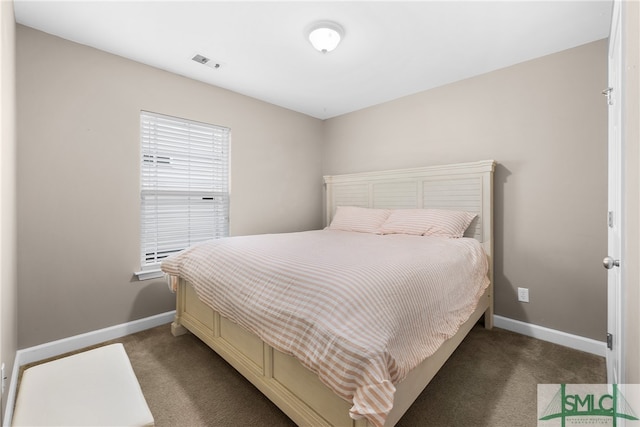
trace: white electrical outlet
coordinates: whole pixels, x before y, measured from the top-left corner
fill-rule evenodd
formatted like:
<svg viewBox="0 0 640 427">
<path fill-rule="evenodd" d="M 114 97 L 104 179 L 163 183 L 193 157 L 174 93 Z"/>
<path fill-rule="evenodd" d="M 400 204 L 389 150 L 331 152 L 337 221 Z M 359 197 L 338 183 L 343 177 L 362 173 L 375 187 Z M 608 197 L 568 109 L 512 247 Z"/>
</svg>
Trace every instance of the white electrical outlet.
<svg viewBox="0 0 640 427">
<path fill-rule="evenodd" d="M 528 303 L 529 301 L 529 289 L 527 288 L 520 288 L 519 286 L 518 291 L 518 301 L 520 302 L 524 302 Z"/>
</svg>

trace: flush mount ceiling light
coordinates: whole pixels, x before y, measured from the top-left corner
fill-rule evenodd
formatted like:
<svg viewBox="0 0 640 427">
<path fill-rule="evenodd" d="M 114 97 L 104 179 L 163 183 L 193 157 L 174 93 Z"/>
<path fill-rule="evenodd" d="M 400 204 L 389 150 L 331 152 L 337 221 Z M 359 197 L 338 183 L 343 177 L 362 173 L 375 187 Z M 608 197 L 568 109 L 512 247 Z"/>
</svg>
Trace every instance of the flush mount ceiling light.
<svg viewBox="0 0 640 427">
<path fill-rule="evenodd" d="M 333 50 L 337 47 L 344 35 L 344 30 L 340 25 L 334 22 L 324 21 L 315 24 L 310 28 L 308 36 L 309 40 L 315 49 L 323 53 L 331 52 Z"/>
</svg>

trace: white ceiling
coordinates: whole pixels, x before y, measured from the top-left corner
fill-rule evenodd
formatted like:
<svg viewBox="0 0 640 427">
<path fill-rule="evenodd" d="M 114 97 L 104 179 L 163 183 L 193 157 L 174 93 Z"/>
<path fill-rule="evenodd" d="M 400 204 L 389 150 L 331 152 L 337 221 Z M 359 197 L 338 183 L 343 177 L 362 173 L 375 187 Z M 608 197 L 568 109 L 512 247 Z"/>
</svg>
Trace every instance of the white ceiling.
<svg viewBox="0 0 640 427">
<path fill-rule="evenodd" d="M 329 118 L 607 37 L 613 1 L 451 1 L 356 1 L 352 2 L 306 1 L 272 2 L 222 1 L 54 1 L 14 0 L 16 21 L 21 24 L 162 69 L 221 87 L 321 119 Z M 344 41 L 332 52 L 323 54 L 314 50 L 306 37 L 307 28 L 319 20 L 333 20 L 345 29 Z M 222 65 L 217 70 L 190 60 L 197 54 L 203 55 Z"/>
</svg>

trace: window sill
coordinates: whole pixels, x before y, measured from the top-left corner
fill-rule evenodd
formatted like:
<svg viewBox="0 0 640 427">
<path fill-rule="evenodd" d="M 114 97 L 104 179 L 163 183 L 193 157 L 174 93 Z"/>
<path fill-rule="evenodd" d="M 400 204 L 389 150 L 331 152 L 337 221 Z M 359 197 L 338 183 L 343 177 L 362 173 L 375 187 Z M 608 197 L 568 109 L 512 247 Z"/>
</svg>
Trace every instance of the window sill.
<svg viewBox="0 0 640 427">
<path fill-rule="evenodd" d="M 148 270 L 136 272 L 134 273 L 137 277 L 139 281 L 149 280 L 153 279 L 162 278 L 164 277 L 164 273 L 158 268 L 159 269 Z"/>
</svg>

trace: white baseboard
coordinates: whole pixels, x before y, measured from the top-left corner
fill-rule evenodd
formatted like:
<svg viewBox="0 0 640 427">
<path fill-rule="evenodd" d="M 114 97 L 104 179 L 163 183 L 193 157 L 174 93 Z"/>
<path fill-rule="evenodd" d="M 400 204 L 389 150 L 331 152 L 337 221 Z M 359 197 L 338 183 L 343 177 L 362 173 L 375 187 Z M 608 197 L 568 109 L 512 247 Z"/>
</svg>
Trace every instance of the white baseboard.
<svg viewBox="0 0 640 427">
<path fill-rule="evenodd" d="M 504 317 L 498 315 L 494 315 L 494 326 L 503 329 L 518 333 L 538 339 L 593 354 L 598 356 L 605 357 L 607 348 L 605 342 L 591 339 L 544 327 L 512 319 Z"/>
<path fill-rule="evenodd" d="M 149 317 L 82 334 L 24 349 L 17 351 L 13 367 L 12 375 L 7 397 L 7 402 L 2 426 L 10 426 L 16 397 L 19 369 L 24 365 L 84 348 L 158 326 L 172 322 L 175 316 L 175 310 Z"/>
<path fill-rule="evenodd" d="M 31 363 L 73 351 L 138 332 L 172 322 L 175 316 L 175 311 L 168 312 L 122 324 L 78 335 L 20 350 L 17 353 L 20 365 Z"/>
</svg>

